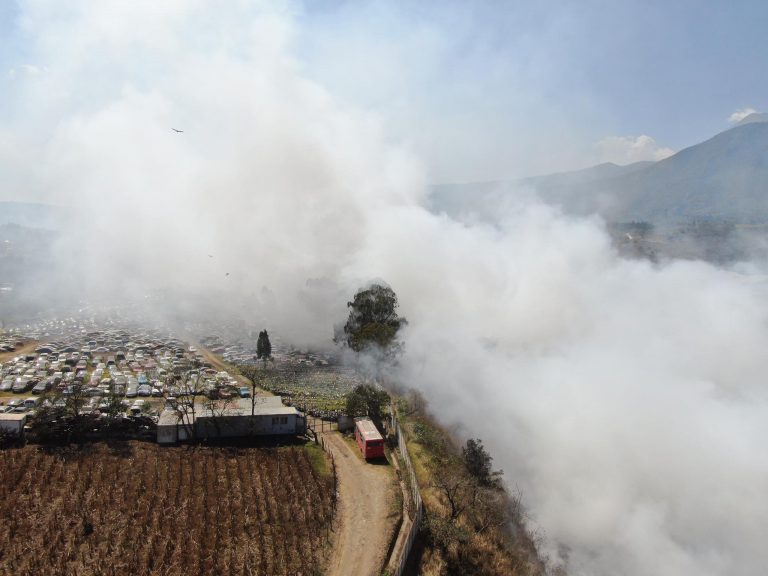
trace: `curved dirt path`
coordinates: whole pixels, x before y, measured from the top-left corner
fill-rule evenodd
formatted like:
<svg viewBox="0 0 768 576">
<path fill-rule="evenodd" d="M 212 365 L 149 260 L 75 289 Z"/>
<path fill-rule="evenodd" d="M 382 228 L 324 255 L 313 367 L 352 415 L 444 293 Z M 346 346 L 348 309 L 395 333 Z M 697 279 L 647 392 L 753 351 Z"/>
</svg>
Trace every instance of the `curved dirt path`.
<svg viewBox="0 0 768 576">
<path fill-rule="evenodd" d="M 339 433 L 323 433 L 323 438 L 326 446 L 334 456 L 338 480 L 340 525 L 337 531 L 333 554 L 329 566 L 329 573 L 333 576 L 378 576 L 384 563 L 394 522 L 391 512 L 392 492 L 394 485 L 391 465 L 366 463 L 360 454 Z"/>
</svg>

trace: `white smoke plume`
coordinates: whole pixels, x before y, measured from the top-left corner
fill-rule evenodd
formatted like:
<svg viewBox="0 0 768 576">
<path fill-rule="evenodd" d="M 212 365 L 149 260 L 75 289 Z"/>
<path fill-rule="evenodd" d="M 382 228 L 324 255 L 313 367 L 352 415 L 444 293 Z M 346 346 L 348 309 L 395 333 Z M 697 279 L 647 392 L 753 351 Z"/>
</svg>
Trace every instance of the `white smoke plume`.
<svg viewBox="0 0 768 576">
<path fill-rule="evenodd" d="M 272 332 L 308 342 L 326 342 L 356 287 L 382 277 L 397 291 L 408 323 L 403 381 L 425 393 L 439 419 L 485 441 L 509 483 L 520 487 L 535 523 L 546 531 L 548 552 L 576 575 L 749 575 L 763 573 L 768 554 L 762 540 L 768 529 L 768 458 L 761 442 L 768 432 L 764 376 L 768 371 L 768 307 L 762 282 L 700 263 L 623 261 L 614 251 L 599 219 L 572 219 L 533 201 L 509 205 L 500 226 L 461 223 L 423 209 L 424 179 L 418 160 L 404 148 L 386 140 L 376 115 L 339 106 L 317 81 L 308 80 L 292 50 L 292 39 L 301 32 L 293 6 L 190 2 L 82 2 L 23 1 L 21 25 L 32 43 L 30 59 L 46 73 L 14 78 L 14 122 L 0 131 L 18 135 L 19 180 L 75 211 L 76 234 L 59 248 L 60 273 L 51 291 L 76 287 L 83 296 L 131 296 L 158 289 L 202 297 L 205 305 L 265 318 Z"/>
</svg>

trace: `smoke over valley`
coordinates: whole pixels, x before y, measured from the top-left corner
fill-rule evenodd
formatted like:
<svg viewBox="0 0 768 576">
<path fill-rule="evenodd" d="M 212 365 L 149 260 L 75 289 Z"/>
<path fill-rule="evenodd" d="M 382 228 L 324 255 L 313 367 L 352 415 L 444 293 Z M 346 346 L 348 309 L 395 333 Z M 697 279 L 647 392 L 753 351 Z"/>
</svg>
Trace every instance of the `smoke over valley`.
<svg viewBox="0 0 768 576">
<path fill-rule="evenodd" d="M 329 71 L 338 48 L 309 28 L 315 25 L 310 9 L 292 4 L 176 2 L 107 3 L 82 1 L 64 3 L 21 1 L 13 33 L 25 43 L 24 60 L 13 65 L 12 91 L 2 100 L 12 114 L 0 117 L 0 199 L 57 206 L 50 252 L 37 265 L 18 271 L 17 297 L 42 309 L 54 302 L 140 302 L 156 318 L 243 318 L 301 346 L 327 348 L 355 290 L 380 279 L 395 289 L 408 324 L 403 333 L 404 351 L 393 379 L 424 396 L 437 419 L 463 437 L 482 437 L 511 489 L 518 489 L 551 563 L 575 575 L 757 575 L 768 563 L 764 537 L 768 531 L 768 455 L 761 445 L 768 434 L 768 292 L 761 259 L 717 263 L 671 257 L 629 258 L 616 247 L 609 224 L 597 209 L 576 213 L 527 184 L 483 207 L 494 215 L 445 211 L 431 203 L 434 163 L 422 144 L 428 137 L 402 129 L 408 117 L 351 97 Z M 427 30 L 418 36 L 419 45 L 441 45 Z M 374 85 L 392 70 L 368 69 Z M 434 62 L 425 56 L 413 63 L 426 69 Z M 458 155 L 445 163 L 471 164 Z M 558 150 L 564 168 L 572 158 Z"/>
</svg>

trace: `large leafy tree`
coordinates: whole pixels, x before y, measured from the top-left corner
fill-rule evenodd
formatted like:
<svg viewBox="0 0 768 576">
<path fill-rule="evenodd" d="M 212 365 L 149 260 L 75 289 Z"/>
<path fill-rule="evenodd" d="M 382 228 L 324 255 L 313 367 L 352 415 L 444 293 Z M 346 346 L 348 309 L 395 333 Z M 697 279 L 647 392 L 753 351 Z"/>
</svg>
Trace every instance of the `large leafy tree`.
<svg viewBox="0 0 768 576">
<path fill-rule="evenodd" d="M 363 416 L 370 416 L 375 422 L 380 422 L 383 417 L 383 409 L 389 405 L 389 396 L 384 390 L 368 384 L 362 384 L 355 387 L 355 389 L 347 395 L 346 411 L 347 415 L 354 417 Z"/>
<path fill-rule="evenodd" d="M 396 346 L 396 338 L 398 330 L 407 323 L 406 319 L 397 315 L 398 302 L 397 295 L 390 287 L 378 284 L 374 284 L 366 289 L 358 291 L 355 295 L 353 301 L 346 303 L 350 310 L 348 319 L 343 329 L 343 334 L 337 337 L 337 341 L 341 341 L 357 352 L 376 347 L 386 351 Z"/>
</svg>

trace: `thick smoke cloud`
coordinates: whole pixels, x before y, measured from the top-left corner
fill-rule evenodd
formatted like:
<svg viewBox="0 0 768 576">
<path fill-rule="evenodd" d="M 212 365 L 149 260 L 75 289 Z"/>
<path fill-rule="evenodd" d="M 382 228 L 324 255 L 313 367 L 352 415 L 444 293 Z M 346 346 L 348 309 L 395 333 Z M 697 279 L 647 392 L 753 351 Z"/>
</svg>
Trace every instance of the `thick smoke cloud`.
<svg viewBox="0 0 768 576">
<path fill-rule="evenodd" d="M 346 301 L 334 288 L 339 272 L 362 239 L 370 218 L 383 206 L 414 202 L 423 189 L 416 163 L 409 156 L 382 141 L 377 121 L 361 112 L 339 110 L 320 86 L 304 80 L 288 51 L 293 31 L 288 12 L 251 8 L 244 4 L 221 9 L 202 3 L 126 5 L 83 2 L 66 6 L 31 3 L 23 21 L 34 35 L 37 60 L 44 61 L 51 74 L 20 86 L 19 108 L 32 126 L 42 129 L 34 109 L 48 113 L 41 178 L 51 200 L 72 209 L 73 225 L 58 248 L 62 286 L 86 297 L 138 298 L 152 290 L 167 291 L 178 304 L 177 295 L 205 295 L 208 304 L 280 325 L 285 334 L 300 342 L 326 341 Z M 71 283 L 73 261 L 80 265 Z"/>
<path fill-rule="evenodd" d="M 74 211 L 76 225 L 59 248 L 60 271 L 51 271 L 51 288 L 77 290 L 81 296 L 131 298 L 162 289 L 189 298 L 185 313 L 247 314 L 265 320 L 274 331 L 297 341 L 325 343 L 354 289 L 374 278 L 384 278 L 399 294 L 408 325 L 401 378 L 425 393 L 440 420 L 484 439 L 510 484 L 520 488 L 553 558 L 578 575 L 745 575 L 762 573 L 768 557 L 762 538 L 768 529 L 768 458 L 761 442 L 768 431 L 768 412 L 763 375 L 767 372 L 768 312 L 763 284 L 701 263 L 670 262 L 658 266 L 617 257 L 599 220 L 569 218 L 532 200 L 500 207 L 500 226 L 458 222 L 423 209 L 424 179 L 416 158 L 382 136 L 381 120 L 360 110 L 341 108 L 317 81 L 309 81 L 292 53 L 292 37 L 301 33 L 290 7 L 254 9 L 244 4 L 158 3 L 27 2 L 21 22 L 32 43 L 32 63 L 45 73 L 17 79 L 15 124 L 0 130 L 19 134 L 19 153 L 33 186 Z"/>
<path fill-rule="evenodd" d="M 404 380 L 423 391 L 442 421 L 457 426 L 462 435 L 483 437 L 510 483 L 520 488 L 538 526 L 546 530 L 551 558 L 567 562 L 570 573 L 610 575 L 759 574 L 768 558 L 761 542 L 767 521 L 768 501 L 764 493 L 768 461 L 760 445 L 767 430 L 765 383 L 768 309 L 763 286 L 701 263 L 670 263 L 661 267 L 617 258 L 598 224 L 567 220 L 548 208 L 526 206 L 510 216 L 501 232 L 465 227 L 425 215 L 398 216 L 398 234 L 392 235 L 393 222 L 381 224 L 380 236 L 360 262 L 389 262 L 383 274 L 403 290 L 410 323 Z M 398 262 L 394 255 L 408 246 L 408 263 Z M 417 240 L 425 235 L 436 240 L 425 244 Z"/>
</svg>

